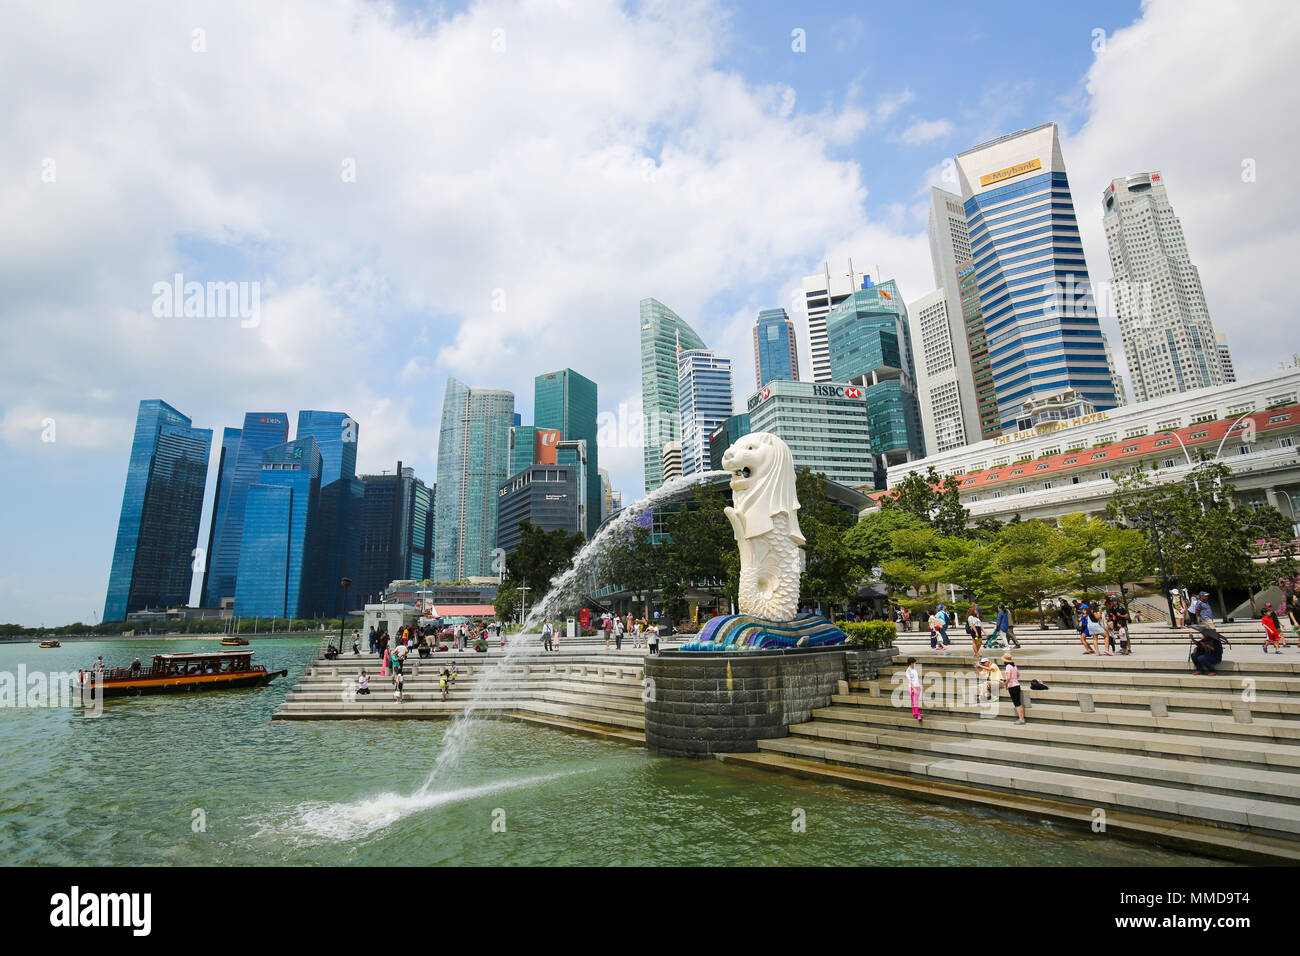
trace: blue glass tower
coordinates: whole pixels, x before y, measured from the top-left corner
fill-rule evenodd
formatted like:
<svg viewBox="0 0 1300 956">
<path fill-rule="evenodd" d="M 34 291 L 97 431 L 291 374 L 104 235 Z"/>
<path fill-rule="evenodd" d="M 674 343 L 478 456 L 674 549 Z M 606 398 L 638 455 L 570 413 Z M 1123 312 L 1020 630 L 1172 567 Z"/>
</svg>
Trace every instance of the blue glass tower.
<svg viewBox="0 0 1300 956">
<path fill-rule="evenodd" d="M 251 412 L 246 414 L 236 444 L 227 445 L 232 429 L 223 440 L 223 459 L 217 497 L 213 504 L 209 550 L 203 590 L 202 604 L 207 607 L 219 606 L 223 599 L 235 597 L 246 502 L 249 488 L 261 475 L 263 453 L 272 446 L 285 442 L 288 437 L 288 415 L 283 412 Z"/>
<path fill-rule="evenodd" d="M 234 609 L 237 616 L 306 617 L 319 611 L 313 606 L 312 579 L 315 524 L 320 496 L 321 454 L 313 438 L 309 437 L 269 447 L 264 453 L 257 481 L 249 485 L 245 508 Z"/>
<path fill-rule="evenodd" d="M 205 607 L 215 606 L 219 602 L 209 600 L 209 590 L 213 585 L 211 569 L 211 561 L 214 551 L 217 530 L 224 522 L 224 508 L 229 499 L 234 473 L 234 467 L 242 434 L 241 429 L 226 427 L 223 431 L 223 437 L 218 466 L 217 479 L 209 526 L 209 536 L 205 553 L 204 572 L 201 589 L 200 606 Z"/>
<path fill-rule="evenodd" d="M 1015 430 L 1023 404 L 1075 389 L 1099 411 L 1117 407 L 1115 390 L 1095 306 L 1075 212 L 1055 124 L 1004 136 L 958 155 L 957 160 L 1001 429 Z"/>
<path fill-rule="evenodd" d="M 877 487 L 883 488 L 887 466 L 923 457 L 925 451 L 919 403 L 915 391 L 915 374 L 906 307 L 893 279 L 876 285 L 867 278 L 866 287 L 851 294 L 831 310 L 826 319 L 831 377 L 835 383 L 849 383 L 863 388 Z"/>
<path fill-rule="evenodd" d="M 316 410 L 299 411 L 296 439 L 314 438 L 321 455 L 322 465 L 319 518 L 312 565 L 312 607 L 327 616 L 343 615 L 344 590 L 340 583 L 343 576 L 357 582 L 361 531 L 361 517 L 364 486 L 355 473 L 359 424 L 346 413 Z M 350 591 L 354 597 L 360 591 Z"/>
<path fill-rule="evenodd" d="M 799 381 L 799 374 L 796 339 L 793 323 L 783 308 L 760 310 L 753 330 L 756 384 L 759 389 L 772 381 Z"/>
<path fill-rule="evenodd" d="M 103 617 L 104 621 L 122 621 L 132 611 L 188 604 L 212 437 L 211 429 L 194 429 L 191 420 L 160 399 L 140 402 L 128 468 Z"/>
</svg>

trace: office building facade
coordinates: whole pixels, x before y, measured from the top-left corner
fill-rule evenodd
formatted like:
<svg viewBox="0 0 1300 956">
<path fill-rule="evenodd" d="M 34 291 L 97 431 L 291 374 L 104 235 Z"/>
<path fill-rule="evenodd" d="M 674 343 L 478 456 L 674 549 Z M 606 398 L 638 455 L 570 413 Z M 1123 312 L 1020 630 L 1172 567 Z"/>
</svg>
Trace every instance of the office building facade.
<svg viewBox="0 0 1300 956">
<path fill-rule="evenodd" d="M 194 428 L 190 419 L 162 400 L 144 400 L 139 405 L 110 572 L 103 621 L 122 621 L 130 612 L 188 604 L 213 431 Z"/>
<path fill-rule="evenodd" d="M 217 492 L 212 507 L 209 543 L 201 601 L 204 607 L 218 607 L 224 600 L 235 597 L 245 510 L 249 487 L 261 477 L 263 455 L 267 450 L 288 441 L 289 418 L 286 412 L 250 412 L 245 415 L 241 429 L 227 429 L 223 437 L 222 456 Z"/>
<path fill-rule="evenodd" d="M 645 489 L 648 494 L 668 480 L 664 473 L 665 446 L 675 442 L 680 443 L 680 421 L 677 353 L 681 349 L 706 349 L 705 343 L 686 322 L 656 299 L 647 298 L 640 301 L 640 328 L 642 395 L 644 426 L 643 460 Z"/>
<path fill-rule="evenodd" d="M 985 143 L 956 156 L 998 405 L 1000 425 L 1005 430 L 1013 429 L 1020 406 L 1027 401 L 1073 387 L 1100 409 L 1114 408 L 1117 404 L 1055 123 L 1045 125 Z"/>
<path fill-rule="evenodd" d="M 1218 351 L 1225 384 L 1235 383 L 1237 380 L 1234 363 L 1233 363 L 1225 334 L 1221 332 L 1216 332 L 1216 346 Z"/>
<path fill-rule="evenodd" d="M 750 432 L 769 432 L 781 438 L 790 448 L 796 469 L 818 472 L 841 484 L 854 487 L 875 485 L 875 469 L 868 423 L 865 388 L 847 383 L 775 382 L 767 384 L 747 400 Z M 739 434 L 734 441 L 742 441 L 744 436 Z"/>
<path fill-rule="evenodd" d="M 351 603 L 359 607 L 364 602 L 377 600 L 389 583 L 395 580 L 424 580 L 433 577 L 430 572 L 436 531 L 435 515 L 440 488 L 431 487 L 415 476 L 414 470 L 398 461 L 395 473 L 361 476 L 362 494 L 358 572 L 354 580 Z"/>
<path fill-rule="evenodd" d="M 325 609 L 320 606 L 318 568 L 314 563 L 320 553 L 316 540 L 321 476 L 321 454 L 313 438 L 309 437 L 275 445 L 263 452 L 258 479 L 248 487 L 233 613 L 239 617 L 299 618 L 317 616 Z"/>
<path fill-rule="evenodd" d="M 831 368 L 835 381 L 862 387 L 874 461 L 876 482 L 883 488 L 885 469 L 897 463 L 925 456 L 924 432 L 915 387 L 915 372 L 907 311 L 896 284 L 891 280 L 857 291 L 835 306 L 827 316 L 827 332 Z"/>
<path fill-rule="evenodd" d="M 733 415 L 733 388 L 730 359 L 719 356 L 707 349 L 681 350 L 678 356 L 678 372 L 681 449 L 681 465 L 683 477 L 709 470 L 709 438 L 715 429 Z"/>
<path fill-rule="evenodd" d="M 321 454 L 322 465 L 316 563 L 316 586 L 318 590 L 314 602 L 324 614 L 331 616 L 342 614 L 344 597 L 356 595 L 352 588 L 344 589 L 340 581 L 345 577 L 355 582 L 358 576 L 362 506 L 364 499 L 364 486 L 356 476 L 356 459 L 360 425 L 346 412 L 304 410 L 299 412 L 295 439 L 313 438 Z"/>
<path fill-rule="evenodd" d="M 750 417 L 748 412 L 742 412 L 728 418 L 711 433 L 709 440 L 709 454 L 711 470 L 722 470 L 721 460 L 727 449 L 740 438 L 750 433 L 751 429 Z"/>
<path fill-rule="evenodd" d="M 586 467 L 586 526 L 583 530 L 588 538 L 593 537 L 600 523 L 603 506 L 599 474 L 599 454 L 597 444 L 598 391 L 596 383 L 571 369 L 536 375 L 534 397 L 534 428 L 559 431 L 561 441 L 585 441 Z M 573 452 L 562 452 L 557 459 L 560 464 L 577 463 Z"/>
<path fill-rule="evenodd" d="M 822 272 L 803 278 L 802 287 L 810 345 L 812 379 L 816 382 L 828 382 L 832 380 L 826 322 L 826 318 L 832 308 L 841 302 L 851 293 L 869 283 L 870 276 L 855 269 L 850 259 L 846 273 L 832 273 L 829 263 L 824 263 Z"/>
<path fill-rule="evenodd" d="M 451 582 L 469 577 L 490 575 L 497 534 L 497 491 L 508 476 L 510 429 L 514 422 L 514 394 L 506 389 L 471 388 L 449 376 L 445 392 L 438 450 L 438 484 L 433 579 Z"/>
<path fill-rule="evenodd" d="M 1196 265 L 1192 264 L 1181 224 L 1171 207 L 1162 173 L 1151 171 L 1113 180 L 1102 194 L 1103 220 L 1114 277 L 1111 297 L 1118 319 L 1136 402 L 1225 383 L 1220 352 Z"/>
<path fill-rule="evenodd" d="M 773 380 L 799 381 L 799 371 L 797 347 L 794 325 L 783 308 L 763 310 L 759 312 L 753 330 L 755 384 L 759 388 Z"/>
<path fill-rule="evenodd" d="M 529 466 L 503 483 L 498 490 L 498 528 L 497 547 L 509 554 L 518 546 L 521 536 L 520 523 L 526 521 L 545 531 L 559 530 L 569 533 L 579 532 L 580 492 L 576 466 L 567 464 Z"/>
</svg>

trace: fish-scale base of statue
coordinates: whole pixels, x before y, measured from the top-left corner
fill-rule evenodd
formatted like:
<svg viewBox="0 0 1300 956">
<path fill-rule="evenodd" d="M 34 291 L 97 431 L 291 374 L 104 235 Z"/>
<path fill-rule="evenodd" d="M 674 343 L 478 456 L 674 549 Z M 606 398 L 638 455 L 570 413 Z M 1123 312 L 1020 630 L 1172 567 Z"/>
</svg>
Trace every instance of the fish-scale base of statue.
<svg viewBox="0 0 1300 956">
<path fill-rule="evenodd" d="M 735 651 L 828 646 L 843 643 L 847 638 L 843 632 L 823 616 L 802 613 L 790 621 L 780 622 L 747 615 L 726 615 L 713 618 L 706 623 L 696 638 L 679 649 L 685 651 Z"/>
</svg>

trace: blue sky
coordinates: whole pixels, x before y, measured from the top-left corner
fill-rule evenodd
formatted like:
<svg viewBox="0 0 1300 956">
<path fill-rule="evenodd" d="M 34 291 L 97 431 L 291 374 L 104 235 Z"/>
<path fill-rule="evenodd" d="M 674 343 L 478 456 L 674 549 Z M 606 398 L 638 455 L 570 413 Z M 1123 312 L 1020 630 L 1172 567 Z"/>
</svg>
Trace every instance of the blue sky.
<svg viewBox="0 0 1300 956">
<path fill-rule="evenodd" d="M 1289 178 L 1297 133 L 1267 118 L 1297 113 L 1290 58 L 1300 31 L 1290 4 L 1259 4 L 1227 21 L 1211 2 L 1001 3 L 994 19 L 968 4 L 754 3 L 404 3 L 395 8 L 363 0 L 203 3 L 161 8 L 141 2 L 71 13 L 31 0 L 0 12 L 6 150 L 0 153 L 0 281 L 6 346 L 0 378 L 0 480 L 5 491 L 0 559 L 0 620 L 51 625 L 101 614 L 137 402 L 162 397 L 219 436 L 247 410 L 346 410 L 360 423 L 359 468 L 376 472 L 402 459 L 433 480 L 443 385 L 449 373 L 472 385 L 510 387 L 529 422 L 533 375 L 569 365 L 598 382 L 602 410 L 629 419 L 639 406 L 638 300 L 659 297 L 734 361 L 737 403 L 753 389 L 748 330 L 759 308 L 786 306 L 801 276 L 848 257 L 897 281 L 909 302 L 933 288 L 924 227 L 927 194 L 944 159 L 995 135 L 1057 121 L 1094 280 L 1109 278 L 1097 200 L 1110 177 L 1161 168 L 1204 281 L 1213 320 L 1233 341 L 1239 373 L 1263 372 L 1294 350 L 1288 276 L 1300 211 Z M 259 282 L 263 310 L 253 329 L 228 318 L 155 318 L 150 288 L 179 271 L 189 280 Z M 641 492 L 640 447 L 626 435 L 600 454 L 622 492 Z M 1243 160 L 1258 163 L 1258 179 L 1243 185 Z M 55 422 L 57 441 L 41 441 L 47 419 Z M 793 31 L 802 29 L 807 51 L 793 51 Z"/>
</svg>

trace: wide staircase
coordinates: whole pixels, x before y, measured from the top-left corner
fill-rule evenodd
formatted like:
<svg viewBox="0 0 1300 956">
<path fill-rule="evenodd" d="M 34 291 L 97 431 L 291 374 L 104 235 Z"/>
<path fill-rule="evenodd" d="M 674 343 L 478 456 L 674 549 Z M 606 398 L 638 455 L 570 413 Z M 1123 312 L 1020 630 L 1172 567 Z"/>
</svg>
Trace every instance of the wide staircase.
<svg viewBox="0 0 1300 956">
<path fill-rule="evenodd" d="M 900 656 L 873 681 L 849 684 L 807 722 L 790 726 L 788 737 L 763 741 L 757 754 L 728 756 L 723 759 L 851 785 L 886 789 L 931 799 L 1014 809 L 1103 829 L 1239 860 L 1300 862 L 1300 652 L 1265 656 L 1253 645 L 1235 647 L 1214 676 L 1197 676 L 1175 655 L 1103 658 L 1066 656 L 1062 651 L 1017 652 L 1028 702 L 1027 723 L 1019 726 L 1005 688 L 996 704 L 978 702 L 969 653 L 916 651 L 925 685 L 922 724 L 913 719 L 903 676 L 906 656 Z M 1030 690 L 1029 680 L 1038 679 L 1050 689 Z"/>
<path fill-rule="evenodd" d="M 1077 631 L 1060 628 L 1053 618 L 1046 629 L 1041 628 L 1037 620 L 1015 624 L 1014 633 L 1023 647 L 1082 647 Z M 1166 622 L 1145 621 L 1130 626 L 1130 636 L 1135 647 L 1154 645 L 1165 646 L 1187 646 L 1189 636 L 1187 628 L 1170 628 Z M 1259 621 L 1237 619 L 1230 623 L 1216 622 L 1215 628 L 1231 642 L 1258 645 L 1263 641 L 1264 631 Z M 894 644 L 909 653 L 929 649 L 929 633 L 926 627 L 917 632 L 915 622 L 911 631 L 900 631 Z M 951 649 L 968 653 L 971 645 L 962 621 L 947 628 Z M 994 622 L 986 619 L 983 632 L 990 635 L 994 629 Z M 1295 637 L 1288 632 L 1288 642 L 1295 643 Z"/>
<path fill-rule="evenodd" d="M 473 699 L 476 714 L 505 716 L 638 743 L 644 743 L 643 655 L 626 650 L 621 653 L 555 653 L 519 651 L 503 662 L 499 653 L 443 652 L 424 658 L 408 658 L 404 668 L 403 700 L 395 700 L 390 677 L 380 676 L 380 663 L 376 655 L 346 655 L 330 661 L 320 656 L 309 663 L 301 677 L 273 715 L 273 719 L 317 720 L 337 719 L 447 718 L 457 716 Z M 442 701 L 438 674 L 455 659 L 459 674 L 446 699 Z M 362 669 L 370 676 L 370 695 L 356 694 L 356 680 Z"/>
</svg>

